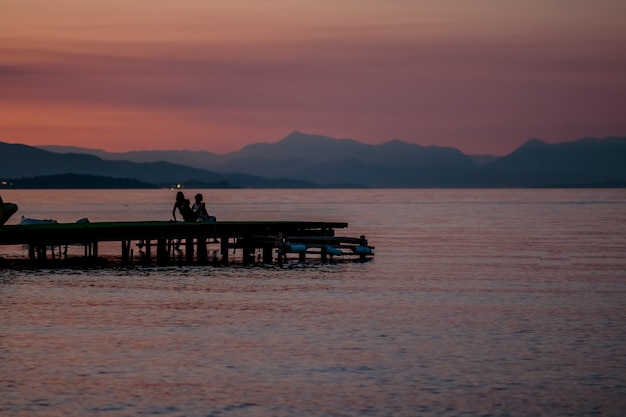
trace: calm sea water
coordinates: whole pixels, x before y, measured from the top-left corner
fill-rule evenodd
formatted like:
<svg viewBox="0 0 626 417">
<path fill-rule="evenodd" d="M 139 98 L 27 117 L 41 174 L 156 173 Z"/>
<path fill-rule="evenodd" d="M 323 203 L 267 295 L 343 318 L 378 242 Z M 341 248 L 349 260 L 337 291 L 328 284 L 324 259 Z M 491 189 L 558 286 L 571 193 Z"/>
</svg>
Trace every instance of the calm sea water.
<svg viewBox="0 0 626 417">
<path fill-rule="evenodd" d="M 621 416 L 626 414 L 626 190 L 203 190 L 211 212 L 222 220 L 305 220 L 348 221 L 347 236 L 365 235 L 376 248 L 376 260 L 366 263 L 309 264 L 284 267 L 193 267 L 15 271 L 0 269 L 0 415 L 5 416 L 500 416 Z M 168 190 L 132 191 L 80 191 L 5 191 L 2 198 L 20 205 L 19 215 L 71 222 L 86 216 L 91 220 L 169 220 L 175 192 Z"/>
</svg>

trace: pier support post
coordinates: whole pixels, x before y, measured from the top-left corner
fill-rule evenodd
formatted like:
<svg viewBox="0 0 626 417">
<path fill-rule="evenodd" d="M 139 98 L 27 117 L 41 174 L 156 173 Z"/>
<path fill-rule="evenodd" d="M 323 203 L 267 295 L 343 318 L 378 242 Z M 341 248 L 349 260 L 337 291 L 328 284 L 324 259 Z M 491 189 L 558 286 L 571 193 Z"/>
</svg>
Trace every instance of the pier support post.
<svg viewBox="0 0 626 417">
<path fill-rule="evenodd" d="M 122 254 L 121 252 L 122 263 L 125 264 L 129 264 L 130 262 L 130 250 L 131 244 L 130 240 L 122 240 L 121 242 L 121 246 Z"/>
<path fill-rule="evenodd" d="M 189 237 L 185 238 L 186 244 L 185 253 L 187 265 L 188 264 L 192 264 L 193 263 L 194 249 L 194 243 L 193 238 Z"/>
<path fill-rule="evenodd" d="M 162 266 L 169 264 L 169 251 L 167 247 L 167 243 L 166 239 L 158 239 L 157 242 L 157 265 Z"/>
<path fill-rule="evenodd" d="M 220 239 L 221 244 L 220 248 L 222 256 L 222 263 L 225 267 L 229 265 L 228 250 L 229 249 L 228 245 L 229 239 L 227 235 L 222 235 Z"/>
<path fill-rule="evenodd" d="M 146 257 L 144 261 L 146 265 L 150 265 L 150 264 L 152 261 L 152 241 L 151 243 L 150 239 L 146 239 Z"/>
<path fill-rule="evenodd" d="M 273 247 L 270 245 L 266 245 L 262 247 L 263 256 L 263 263 L 266 264 L 270 264 L 272 263 Z"/>
<path fill-rule="evenodd" d="M 366 247 L 368 244 L 368 243 L 364 235 L 361 235 L 360 238 L 360 246 L 362 246 Z M 360 259 L 361 261 L 365 261 L 366 259 L 366 254 L 364 250 L 360 255 Z"/>
<path fill-rule="evenodd" d="M 242 243 L 243 257 L 243 266 L 248 265 L 252 263 L 254 263 L 254 248 L 253 246 L 248 239 L 244 239 Z"/>
<path fill-rule="evenodd" d="M 37 245 L 35 249 L 37 256 L 37 260 L 38 262 L 42 262 L 46 260 L 47 258 L 47 253 L 46 255 L 47 249 L 45 245 Z"/>
<path fill-rule="evenodd" d="M 197 253 L 198 263 L 202 265 L 204 265 L 208 263 L 207 241 L 206 237 L 198 237 L 197 240 Z"/>
</svg>

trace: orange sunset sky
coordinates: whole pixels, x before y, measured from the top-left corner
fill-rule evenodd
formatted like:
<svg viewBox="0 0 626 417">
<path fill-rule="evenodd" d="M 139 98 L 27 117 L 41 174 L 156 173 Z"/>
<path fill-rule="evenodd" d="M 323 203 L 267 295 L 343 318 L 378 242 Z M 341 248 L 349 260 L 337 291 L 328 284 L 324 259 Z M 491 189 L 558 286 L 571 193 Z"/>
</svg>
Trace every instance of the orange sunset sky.
<svg viewBox="0 0 626 417">
<path fill-rule="evenodd" d="M 467 153 L 507 154 L 533 136 L 553 143 L 588 136 L 626 135 L 626 0 L 207 0 L 0 0 L 0 141 L 33 145 L 72 145 L 116 151 L 151 149 L 190 149 L 226 153 L 256 142 L 276 142 L 294 130 L 341 138 L 346 137 L 373 144 L 396 138 L 422 145 L 453 146 Z"/>
</svg>

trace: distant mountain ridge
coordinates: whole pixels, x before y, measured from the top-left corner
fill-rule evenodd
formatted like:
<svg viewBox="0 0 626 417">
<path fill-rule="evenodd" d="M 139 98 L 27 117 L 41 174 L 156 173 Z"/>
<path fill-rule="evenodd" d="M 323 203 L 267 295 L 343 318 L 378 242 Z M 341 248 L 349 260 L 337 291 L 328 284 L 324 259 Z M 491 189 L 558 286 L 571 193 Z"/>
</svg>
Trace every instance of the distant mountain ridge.
<svg viewBox="0 0 626 417">
<path fill-rule="evenodd" d="M 243 174 L 271 179 L 285 178 L 314 183 L 319 186 L 342 187 L 401 187 L 424 186 L 450 186 L 450 180 L 439 180 L 433 185 L 428 184 L 433 173 L 419 174 L 421 170 L 445 169 L 457 172 L 474 169 L 475 164 L 471 159 L 456 149 L 433 146 L 424 147 L 397 140 L 393 140 L 380 145 L 365 144 L 352 139 L 336 139 L 319 135 L 312 135 L 295 131 L 276 143 L 259 143 L 246 146 L 239 151 L 221 155 L 203 152 L 179 151 L 166 152 L 162 151 L 133 152 L 118 154 L 109 153 L 99 150 L 83 150 L 111 160 L 123 159 L 138 162 L 153 162 L 165 160 L 178 163 L 184 159 L 189 166 L 214 172 Z M 55 151 L 80 151 L 80 148 L 41 147 Z M 449 171 L 437 177 L 455 177 Z"/>
<path fill-rule="evenodd" d="M 609 178 L 622 179 L 626 177 L 626 138 L 611 137 L 600 140 L 601 139 L 587 137 L 573 142 L 566 142 L 554 144 L 549 144 L 538 139 L 532 139 L 510 154 L 491 162 L 488 166 L 495 169 L 524 174 L 540 175 L 552 172 L 559 172 L 565 175 L 577 176 L 600 180 Z"/>
<path fill-rule="evenodd" d="M 455 149 L 435 146 L 424 147 L 395 139 L 379 145 L 370 145 L 351 139 L 335 139 L 327 136 L 307 134 L 295 131 L 276 143 L 259 143 L 248 145 L 238 151 L 222 155 L 204 151 L 134 151 L 122 153 L 109 153 L 104 150 L 50 145 L 38 148 L 58 153 L 82 153 L 94 155 L 106 160 L 123 160 L 135 162 L 150 162 L 165 161 L 202 169 L 224 172 L 233 171 L 231 167 L 244 165 L 239 161 L 271 161 L 272 166 L 277 161 L 305 160 L 317 163 L 349 159 L 354 159 L 376 164 L 385 159 L 391 163 L 401 162 L 405 164 L 413 164 L 420 163 L 452 165 L 456 163 L 433 157 L 438 153 L 445 153 L 466 163 L 472 159 Z"/>
<path fill-rule="evenodd" d="M 598 138 L 584 138 L 576 141 L 548 144 L 538 139 L 531 139 L 510 154 L 502 157 L 484 156 L 480 159 L 471 157 L 454 148 L 431 146 L 426 147 L 396 140 L 377 145 L 370 145 L 351 139 L 337 139 L 295 131 L 276 143 L 258 143 L 246 146 L 239 151 L 223 155 L 200 151 L 140 151 L 124 153 L 110 153 L 100 150 L 50 146 L 40 149 L 19 145 L 0 144 L 0 177 L 17 178 L 21 176 L 48 175 L 71 172 L 85 174 L 132 178 L 154 184 L 191 181 L 197 184 L 226 182 L 234 186 L 255 188 L 346 187 L 372 187 L 389 188 L 412 187 L 528 187 L 614 185 L 626 184 L 626 137 Z M 11 156 L 5 156 L 6 150 L 10 146 Z"/>
<path fill-rule="evenodd" d="M 222 187 L 225 182 L 240 187 L 252 187 L 283 188 L 286 184 L 296 187 L 310 187 L 315 185 L 307 182 L 301 181 L 262 178 L 243 174 L 223 174 L 163 161 L 140 163 L 122 160 L 109 161 L 93 155 L 74 153 L 56 153 L 25 145 L 0 142 L 0 178 L 13 179 L 69 174 L 90 175 L 101 177 L 122 178 L 134 179 L 157 186 L 165 186 L 188 182 L 192 182 L 201 186 L 209 187 L 215 185 Z"/>
</svg>

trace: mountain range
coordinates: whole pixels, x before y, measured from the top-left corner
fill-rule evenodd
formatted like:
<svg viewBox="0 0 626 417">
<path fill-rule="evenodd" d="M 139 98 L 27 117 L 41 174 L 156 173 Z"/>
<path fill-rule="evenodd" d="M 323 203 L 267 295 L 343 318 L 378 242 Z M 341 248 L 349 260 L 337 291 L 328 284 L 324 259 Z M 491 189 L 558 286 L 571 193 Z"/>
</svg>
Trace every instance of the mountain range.
<svg viewBox="0 0 626 417">
<path fill-rule="evenodd" d="M 469 156 L 454 148 L 434 146 L 427 147 L 396 140 L 377 145 L 370 145 L 351 139 L 337 139 L 295 131 L 276 143 L 257 143 L 224 155 L 201 151 L 141 151 L 115 153 L 85 148 L 50 146 L 35 147 L 0 142 L 0 179 L 10 179 L 16 188 L 24 178 L 65 174 L 89 175 L 141 182 L 159 187 L 180 184 L 195 188 L 234 187 L 259 188 L 368 187 L 393 188 L 432 187 L 559 187 L 626 186 L 626 137 L 588 138 L 554 144 L 548 144 L 538 139 L 531 139 L 510 154 L 501 157 L 489 156 Z"/>
</svg>

